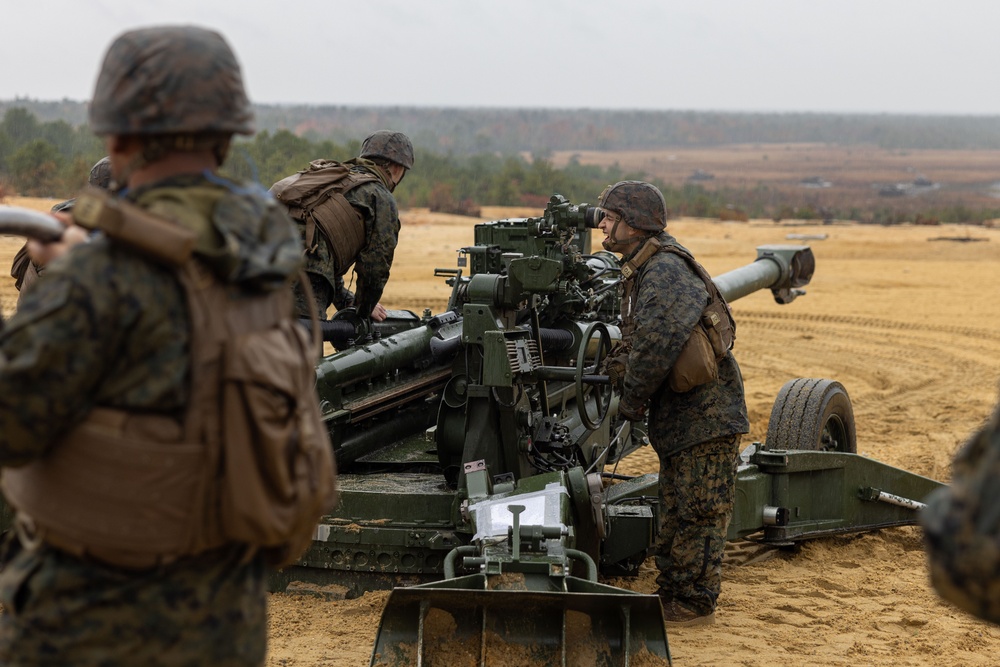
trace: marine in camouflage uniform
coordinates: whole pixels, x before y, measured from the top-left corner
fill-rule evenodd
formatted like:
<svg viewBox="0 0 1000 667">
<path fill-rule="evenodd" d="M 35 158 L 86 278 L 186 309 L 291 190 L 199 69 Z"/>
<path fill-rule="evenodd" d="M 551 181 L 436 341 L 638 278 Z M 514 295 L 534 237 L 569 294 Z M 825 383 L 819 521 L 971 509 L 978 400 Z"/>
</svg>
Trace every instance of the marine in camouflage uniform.
<svg viewBox="0 0 1000 667">
<path fill-rule="evenodd" d="M 741 435 L 749 430 L 742 378 L 738 365 L 730 352 L 718 364 L 718 379 L 680 393 L 672 390 L 666 378 L 710 300 L 705 284 L 681 256 L 660 250 L 647 258 L 624 283 L 622 315 L 628 353 L 623 375 L 620 370 L 610 374 L 622 377 L 619 416 L 638 422 L 648 415 L 649 439 L 659 458 L 660 525 L 654 556 L 660 573 L 657 581 L 667 623 L 675 626 L 712 622 L 721 586 L 721 565 L 726 535 L 734 504 L 736 471 Z M 661 192 L 649 183 L 625 181 L 606 188 L 598 204 L 604 215 L 599 225 L 606 235 L 604 248 L 622 253 L 623 266 L 639 254 L 649 238 L 655 238 L 661 246 L 679 245 L 676 239 L 665 231 L 667 211 Z"/>
<path fill-rule="evenodd" d="M 12 264 L 11 277 L 15 279 L 15 288 L 21 293 L 38 278 L 41 268 L 31 261 L 27 252 L 27 243 L 15 255 Z M 88 182 L 92 186 L 108 190 L 111 186 L 110 159 L 106 156 L 92 166 Z M 75 199 L 69 199 L 53 206 L 51 212 L 69 212 L 72 208 Z M 18 295 L 18 306 L 21 301 L 21 294 Z"/>
<path fill-rule="evenodd" d="M 259 186 L 238 186 L 215 175 L 233 133 L 252 134 L 252 116 L 235 57 L 220 34 L 193 27 L 163 27 L 132 31 L 119 36 L 107 53 L 90 110 L 93 130 L 107 138 L 117 180 L 130 186 L 125 197 L 138 206 L 197 232 L 196 255 L 220 280 L 254 290 L 284 289 L 301 264 L 301 244 L 287 213 Z M 43 289 L 33 289 L 0 334 L 0 466 L 13 467 L 44 459 L 70 430 L 98 407 L 182 421 L 190 392 L 189 313 L 176 272 L 107 237 L 98 236 L 47 265 Z M 246 545 L 229 544 L 147 569 L 122 568 L 60 550 L 31 534 L 21 520 L 4 545 L 0 578 L 0 665 L 140 665 L 262 666 L 266 642 L 266 569 L 262 556 L 247 557 Z"/>
<path fill-rule="evenodd" d="M 921 513 L 929 556 L 932 582 L 940 595 L 962 609 L 983 619 L 1000 624 L 1000 404 L 987 422 L 957 453 L 953 463 L 951 486 L 934 492 L 927 501 L 927 506 Z"/>
<path fill-rule="evenodd" d="M 318 234 L 315 250 L 307 252 L 305 268 L 315 299 L 319 316 L 324 319 L 331 304 L 340 310 L 346 307 L 356 307 L 359 314 L 371 315 L 379 303 L 388 280 L 400 229 L 397 205 L 392 193 L 414 163 L 412 144 L 404 133 L 381 130 L 368 136 L 363 143 L 359 156 L 345 162 L 354 172 L 374 175 L 377 180 L 361 184 L 345 193 L 345 198 L 362 217 L 366 243 L 353 262 L 357 283 L 354 294 L 344 286 L 344 273 L 338 273 L 333 253 L 324 234 Z M 297 311 L 301 317 L 309 317 L 309 309 L 304 290 L 297 284 L 295 290 Z M 306 222 L 296 219 L 302 238 L 306 238 Z"/>
</svg>

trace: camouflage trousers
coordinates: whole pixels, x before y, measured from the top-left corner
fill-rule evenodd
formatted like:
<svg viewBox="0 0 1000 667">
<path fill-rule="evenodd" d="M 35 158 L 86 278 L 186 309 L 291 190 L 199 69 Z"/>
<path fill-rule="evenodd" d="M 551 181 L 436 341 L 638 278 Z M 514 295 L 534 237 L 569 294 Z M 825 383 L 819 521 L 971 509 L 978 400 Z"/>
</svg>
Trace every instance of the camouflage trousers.
<svg viewBox="0 0 1000 667">
<path fill-rule="evenodd" d="M 664 601 L 674 600 L 703 615 L 714 611 L 721 587 L 721 567 L 727 532 L 734 506 L 736 471 L 741 435 L 734 435 L 708 441 L 660 458 L 659 489 L 660 502 L 658 536 L 655 548 L 655 560 L 660 573 L 657 579 L 659 594 Z"/>
<path fill-rule="evenodd" d="M 10 667 L 44 666 L 111 667 L 143 665 L 161 667 L 201 666 L 256 667 L 264 664 L 266 645 L 266 569 L 260 557 L 242 564 L 240 550 L 232 548 L 213 551 L 157 569 L 137 573 L 84 561 L 44 546 L 36 550 L 23 550 L 15 541 L 5 559 L 0 577 L 0 664 Z"/>
</svg>

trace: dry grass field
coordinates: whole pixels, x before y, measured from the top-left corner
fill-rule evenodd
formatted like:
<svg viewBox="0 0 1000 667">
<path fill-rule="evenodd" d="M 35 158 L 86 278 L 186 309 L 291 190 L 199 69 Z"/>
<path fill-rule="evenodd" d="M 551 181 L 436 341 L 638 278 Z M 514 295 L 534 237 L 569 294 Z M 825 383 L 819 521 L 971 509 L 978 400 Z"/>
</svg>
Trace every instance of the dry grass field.
<svg viewBox="0 0 1000 667">
<path fill-rule="evenodd" d="M 849 185 L 911 181 L 918 175 L 942 184 L 993 184 L 1000 179 L 1000 151 L 936 150 L 894 150 L 868 146 L 847 146 L 816 144 L 747 144 L 695 149 L 659 149 L 644 151 L 558 151 L 553 156 L 554 165 L 561 168 L 574 154 L 581 164 L 608 166 L 617 162 L 624 170 L 640 169 L 675 184 L 686 180 L 696 168 L 715 174 L 716 180 L 729 185 L 762 182 L 777 182 L 797 183 L 802 177 L 821 176 L 835 184 Z"/>
<path fill-rule="evenodd" d="M 843 210 L 855 207 L 864 212 L 886 207 L 908 211 L 963 205 L 968 207 L 995 209 L 1000 207 L 1000 150 L 891 150 L 868 146 L 843 146 L 819 144 L 745 144 L 696 149 L 660 149 L 644 151 L 560 151 L 553 154 L 552 161 L 559 168 L 575 157 L 581 164 L 606 167 L 616 163 L 624 170 L 641 172 L 675 186 L 683 185 L 697 169 L 714 175 L 712 180 L 699 182 L 707 189 L 727 188 L 736 193 L 762 185 L 777 194 L 775 200 L 798 206 L 809 204 Z M 879 186 L 899 184 L 911 185 L 919 177 L 936 185 L 928 188 L 910 188 L 907 197 L 879 197 Z M 817 178 L 827 182 L 827 187 L 803 187 L 801 180 Z"/>
<path fill-rule="evenodd" d="M 962 237 L 969 232 L 963 227 L 881 227 L 846 224 L 811 226 L 755 221 L 740 224 L 678 219 L 668 227 L 716 275 L 754 260 L 756 245 L 788 242 L 787 233 L 828 235 L 812 242 L 818 269 L 806 296 L 787 306 L 777 306 L 768 294 L 754 294 L 732 304 L 739 328 L 735 354 L 743 370 L 752 425 L 746 442 L 763 439 L 773 399 L 784 382 L 795 377 L 821 377 L 841 380 L 853 399 L 860 453 L 932 478 L 947 480 L 952 453 L 995 405 L 1000 371 L 1000 229 L 973 229 L 980 242 L 930 241 L 937 236 Z M 944 665 L 996 665 L 1000 651 L 1000 631 L 941 602 L 929 586 L 921 534 L 918 528 L 897 528 L 880 532 L 812 541 L 796 552 L 772 552 L 771 558 L 750 564 L 727 563 L 716 625 L 671 631 L 669 639 L 675 665 L 769 667 L 780 664 L 894 667 Z M 358 667 L 367 664 L 386 593 L 370 593 L 359 599 L 329 602 L 277 593 L 270 597 L 269 667 L 327 665 Z M 383 301 L 387 307 L 441 311 L 450 291 L 432 269 L 455 266 L 455 248 L 471 243 L 474 220 L 405 210 L 399 251 Z M 617 472 L 638 473 L 656 470 L 656 457 L 646 448 L 626 459 Z M 654 573 L 647 564 L 639 578 L 611 582 L 648 593 L 655 589 Z M 0 264 L 5 270 L 21 240 L 0 238 Z M 10 282 L 0 282 L 4 314 L 10 313 L 16 296 Z M 695 167 L 723 172 L 721 165 L 703 164 L 685 153 L 685 174 Z M 486 218 L 510 217 L 530 212 L 484 209 Z M 748 147 L 744 159 L 767 164 Z"/>
</svg>

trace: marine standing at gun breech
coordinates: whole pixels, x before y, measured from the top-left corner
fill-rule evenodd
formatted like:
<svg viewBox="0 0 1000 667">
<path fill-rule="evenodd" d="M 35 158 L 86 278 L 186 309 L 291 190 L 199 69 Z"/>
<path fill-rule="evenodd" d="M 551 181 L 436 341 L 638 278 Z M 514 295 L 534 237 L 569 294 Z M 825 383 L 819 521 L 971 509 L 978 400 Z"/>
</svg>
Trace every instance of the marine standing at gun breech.
<svg viewBox="0 0 1000 667">
<path fill-rule="evenodd" d="M 235 134 L 253 134 L 253 118 L 237 59 L 221 34 L 192 26 L 162 26 L 128 31 L 115 39 L 105 55 L 89 110 L 91 129 L 105 140 L 115 181 L 127 189 L 114 194 L 92 188 L 78 196 L 61 243 L 28 245 L 32 259 L 46 264 L 44 274 L 0 333 L 0 486 L 16 517 L 0 549 L 0 664 L 122 667 L 140 665 L 261 666 L 266 658 L 266 567 L 297 558 L 323 510 L 281 506 L 257 491 L 261 468 L 246 464 L 233 471 L 239 453 L 266 456 L 276 448 L 282 461 L 315 452 L 308 479 L 321 494 L 315 505 L 333 504 L 333 459 L 315 394 L 314 347 L 294 316 L 290 281 L 301 266 L 301 244 L 286 211 L 258 184 L 235 184 L 217 174 Z M 297 526 L 293 544 L 269 537 L 243 538 L 233 510 L 253 520 L 238 490 L 249 488 L 271 514 L 288 509 Z M 105 232 L 84 243 L 91 228 Z"/>
<path fill-rule="evenodd" d="M 660 521 L 655 558 L 660 573 L 657 582 L 667 625 L 679 626 L 712 623 L 721 585 L 721 565 L 728 525 L 733 511 L 736 471 L 741 435 L 749 430 L 742 378 L 730 349 L 734 327 L 728 309 L 708 275 L 666 229 L 667 209 L 661 192 L 652 184 L 626 180 L 605 188 L 598 203 L 605 249 L 622 254 L 622 328 L 624 344 L 612 352 L 607 372 L 620 389 L 619 417 L 636 422 L 648 417 L 649 439 L 660 460 L 659 485 Z"/>
<path fill-rule="evenodd" d="M 368 136 L 362 144 L 358 157 L 342 163 L 328 160 L 315 160 L 305 169 L 274 184 L 270 191 L 287 206 L 292 217 L 298 224 L 305 248 L 305 269 L 321 320 L 325 319 L 328 308 L 333 304 L 338 310 L 356 306 L 358 315 L 382 322 L 386 317 L 386 310 L 379 302 L 388 279 L 400 228 L 397 205 L 392 193 L 414 164 L 413 147 L 408 137 L 399 131 L 379 130 Z M 297 283 L 294 287 L 299 317 L 308 317 L 307 296 L 302 286 Z M 357 278 L 356 294 L 344 286 L 344 276 L 353 264 Z"/>
</svg>

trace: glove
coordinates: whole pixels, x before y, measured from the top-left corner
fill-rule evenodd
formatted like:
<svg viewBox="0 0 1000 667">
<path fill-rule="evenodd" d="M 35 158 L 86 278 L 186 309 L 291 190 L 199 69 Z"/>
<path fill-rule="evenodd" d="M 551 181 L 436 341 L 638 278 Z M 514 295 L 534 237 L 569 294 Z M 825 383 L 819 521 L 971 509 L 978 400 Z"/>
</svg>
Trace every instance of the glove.
<svg viewBox="0 0 1000 667">
<path fill-rule="evenodd" d="M 608 364 L 605 371 L 609 378 L 610 386 L 619 393 L 623 392 L 623 387 L 626 370 L 625 364 L 616 359 L 612 359 Z"/>
<path fill-rule="evenodd" d="M 613 389 L 622 394 L 624 380 L 626 372 L 629 353 L 627 346 L 619 342 L 612 348 L 602 364 L 601 372 L 609 377 L 609 381 Z"/>
<path fill-rule="evenodd" d="M 622 419 L 634 422 L 645 420 L 646 410 L 645 404 L 637 408 L 630 406 L 627 401 L 622 400 L 619 404 L 618 409 L 618 416 Z"/>
</svg>

